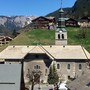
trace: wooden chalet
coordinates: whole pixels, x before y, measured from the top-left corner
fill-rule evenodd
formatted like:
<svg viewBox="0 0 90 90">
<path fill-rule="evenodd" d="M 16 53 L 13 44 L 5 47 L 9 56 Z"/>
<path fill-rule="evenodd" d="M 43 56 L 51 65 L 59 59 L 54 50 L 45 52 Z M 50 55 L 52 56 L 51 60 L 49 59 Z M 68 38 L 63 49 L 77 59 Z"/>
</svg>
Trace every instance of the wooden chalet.
<svg viewBox="0 0 90 90">
<path fill-rule="evenodd" d="M 78 25 L 78 21 L 72 18 L 69 18 L 69 19 L 65 21 L 66 27 L 77 27 Z"/>
<path fill-rule="evenodd" d="M 90 19 L 89 18 L 85 16 L 86 17 L 82 17 L 79 21 L 80 22 L 85 22 L 89 23 L 90 21 Z"/>
<path fill-rule="evenodd" d="M 90 27 L 90 21 L 89 17 L 85 17 L 87 16 L 80 18 L 79 21 L 79 25 L 82 27 Z"/>
<path fill-rule="evenodd" d="M 8 44 L 11 40 L 12 42 L 12 38 L 8 36 L 0 36 L 0 45 L 4 44 Z"/>
<path fill-rule="evenodd" d="M 45 17 L 41 16 L 37 18 L 33 20 L 32 19 L 33 27 L 36 28 L 40 28 L 45 29 L 43 28 L 49 29 L 53 29 L 55 24 L 55 18 L 53 17 Z"/>
</svg>

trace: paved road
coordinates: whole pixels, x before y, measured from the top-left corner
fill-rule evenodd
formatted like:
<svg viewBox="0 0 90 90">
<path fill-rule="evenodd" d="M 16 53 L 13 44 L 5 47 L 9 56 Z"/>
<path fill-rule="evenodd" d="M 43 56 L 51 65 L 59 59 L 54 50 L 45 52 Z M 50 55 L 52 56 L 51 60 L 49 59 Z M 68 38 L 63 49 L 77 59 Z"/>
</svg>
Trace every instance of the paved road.
<svg viewBox="0 0 90 90">
<path fill-rule="evenodd" d="M 38 84 L 34 86 L 34 90 L 54 90 L 53 87 L 53 85 L 48 85 L 44 84 L 46 85 L 40 85 Z M 31 85 L 29 89 L 30 90 L 31 90 Z"/>
</svg>

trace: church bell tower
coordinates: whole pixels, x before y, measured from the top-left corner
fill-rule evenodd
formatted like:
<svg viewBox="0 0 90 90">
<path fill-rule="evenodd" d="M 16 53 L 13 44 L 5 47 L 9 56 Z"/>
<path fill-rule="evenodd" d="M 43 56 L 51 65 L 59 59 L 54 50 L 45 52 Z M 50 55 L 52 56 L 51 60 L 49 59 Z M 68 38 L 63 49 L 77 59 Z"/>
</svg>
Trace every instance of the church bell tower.
<svg viewBox="0 0 90 90">
<path fill-rule="evenodd" d="M 58 45 L 67 45 L 67 30 L 65 28 L 65 23 L 64 12 L 62 8 L 62 0 L 61 1 L 61 9 L 59 11 L 59 15 L 57 27 L 55 34 L 55 44 Z"/>
</svg>

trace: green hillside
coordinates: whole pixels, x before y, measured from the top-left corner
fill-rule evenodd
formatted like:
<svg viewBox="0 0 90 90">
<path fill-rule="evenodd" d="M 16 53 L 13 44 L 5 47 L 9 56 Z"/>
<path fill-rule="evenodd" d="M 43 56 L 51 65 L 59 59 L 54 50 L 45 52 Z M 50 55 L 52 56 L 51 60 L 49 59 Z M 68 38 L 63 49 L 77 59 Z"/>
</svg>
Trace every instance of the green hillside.
<svg viewBox="0 0 90 90">
<path fill-rule="evenodd" d="M 35 30 L 31 30 L 27 32 L 24 32 L 17 36 L 14 40 L 9 43 L 9 45 L 38 45 L 36 44 L 41 45 L 39 44 L 44 45 L 54 45 L 55 43 L 55 30 L 47 30 L 33 29 Z M 79 29 L 81 28 L 74 28 L 68 27 L 70 28 L 65 28 L 67 29 L 68 37 L 68 45 L 80 45 L 84 46 L 90 53 L 90 28 L 85 29 L 86 31 L 86 38 L 83 38 L 79 37 L 78 32 L 79 34 Z M 3 46 L 1 47 L 0 45 L 0 49 L 1 51 Z M 5 45 L 4 48 L 6 47 Z"/>
<path fill-rule="evenodd" d="M 68 44 L 73 45 L 80 45 L 84 46 L 90 53 L 90 28 L 85 29 L 86 33 L 86 38 L 82 38 L 78 35 L 80 28 L 67 28 L 68 34 Z"/>
<path fill-rule="evenodd" d="M 27 32 L 24 32 L 22 33 L 13 40 L 10 44 L 13 45 L 35 45 L 39 44 L 40 46 L 40 44 L 45 45 L 49 45 L 54 44 L 55 32 L 54 30 L 44 30 L 46 29 L 40 30 L 41 29 L 37 30 L 39 29 L 34 29 Z"/>
</svg>

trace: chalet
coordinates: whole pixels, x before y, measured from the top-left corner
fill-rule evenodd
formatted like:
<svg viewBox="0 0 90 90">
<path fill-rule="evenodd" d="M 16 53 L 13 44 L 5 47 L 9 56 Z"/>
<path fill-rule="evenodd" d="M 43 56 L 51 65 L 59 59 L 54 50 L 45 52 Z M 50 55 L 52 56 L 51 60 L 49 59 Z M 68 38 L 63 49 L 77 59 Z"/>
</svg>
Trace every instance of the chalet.
<svg viewBox="0 0 90 90">
<path fill-rule="evenodd" d="M 77 27 L 78 25 L 78 21 L 72 18 L 70 18 L 65 21 L 66 27 Z"/>
<path fill-rule="evenodd" d="M 4 44 L 8 44 L 11 40 L 12 42 L 12 38 L 7 36 L 0 36 L 0 45 Z"/>
<path fill-rule="evenodd" d="M 90 19 L 87 17 L 83 17 L 79 20 L 78 24 L 82 27 L 90 27 Z"/>
<path fill-rule="evenodd" d="M 87 22 L 88 23 L 90 21 L 88 17 L 83 17 L 78 21 L 83 22 Z"/>
<path fill-rule="evenodd" d="M 41 29 L 45 28 L 50 29 L 54 29 L 55 22 L 55 18 L 53 17 L 45 17 L 41 16 L 39 17 L 35 18 L 37 19 L 32 20 L 33 26 L 35 28 L 43 28 Z"/>
</svg>

